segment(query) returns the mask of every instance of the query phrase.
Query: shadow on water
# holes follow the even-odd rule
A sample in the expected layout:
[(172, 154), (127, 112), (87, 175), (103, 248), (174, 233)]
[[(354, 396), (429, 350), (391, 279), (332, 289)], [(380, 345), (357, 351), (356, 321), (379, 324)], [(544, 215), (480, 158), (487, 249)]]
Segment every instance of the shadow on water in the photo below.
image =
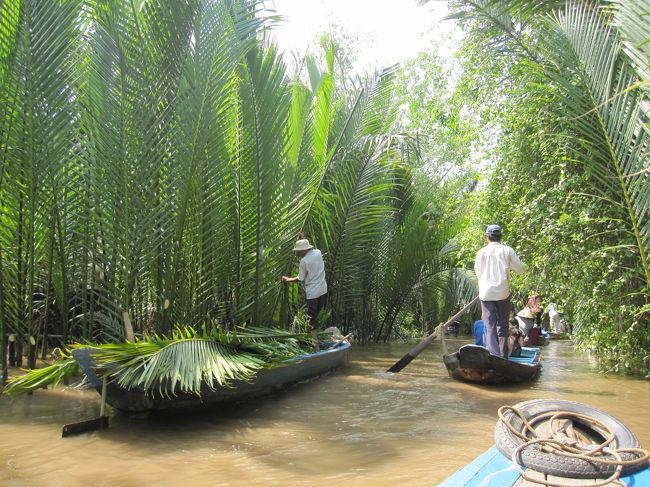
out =
[[(181, 429), (197, 424), (210, 424), (216, 426), (236, 420), (242, 420), (259, 415), (266, 409), (272, 410), (278, 407), (293, 394), (306, 392), (313, 387), (319, 387), (317, 382), (344, 377), (346, 365), (313, 381), (306, 381), (286, 387), (273, 394), (239, 402), (216, 405), (203, 405), (175, 410), (156, 411), (139, 414), (126, 414), (108, 407), (108, 413), (112, 423), (115, 427), (136, 428), (142, 425), (145, 429), (152, 430), (168, 428), (171, 423)], [(45, 425), (50, 424), (55, 425), (78, 420), (89, 419), (99, 414), (101, 398), (97, 391), (91, 387), (78, 388), (73, 385), (38, 390), (31, 394), (16, 396), (0, 395), (0, 421), (5, 424), (21, 425), (40, 424)]]

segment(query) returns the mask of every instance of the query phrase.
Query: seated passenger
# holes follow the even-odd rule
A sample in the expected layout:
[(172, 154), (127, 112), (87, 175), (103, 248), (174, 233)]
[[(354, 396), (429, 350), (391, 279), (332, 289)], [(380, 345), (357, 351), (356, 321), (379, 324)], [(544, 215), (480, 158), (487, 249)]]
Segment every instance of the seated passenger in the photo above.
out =
[(523, 333), (519, 328), (516, 323), (516, 321), (514, 325), (511, 321), (509, 339), (508, 341), (509, 357), (517, 357), (521, 356), (522, 346), (524, 339)]
[(541, 326), (541, 306), (540, 308), (541, 298), (537, 295), (533, 295), (528, 300), (527, 305), (517, 313), (516, 318), (519, 327), (522, 331), (524, 337), (526, 338), (535, 325)]
[(524, 341), (524, 346), (530, 347), (534, 347), (539, 345), (539, 339), (541, 331), (541, 328), (535, 325), (528, 333)]

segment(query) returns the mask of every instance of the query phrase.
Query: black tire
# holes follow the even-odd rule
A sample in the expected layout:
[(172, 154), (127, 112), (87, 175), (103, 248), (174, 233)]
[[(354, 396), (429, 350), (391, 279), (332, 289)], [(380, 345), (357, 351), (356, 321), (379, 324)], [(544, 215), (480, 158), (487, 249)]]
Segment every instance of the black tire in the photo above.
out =
[[(606, 478), (612, 475), (616, 469), (616, 465), (605, 465), (578, 458), (572, 458), (544, 452), (534, 448), (525, 448), (520, 455), (522, 466), (546, 474), (560, 477), (581, 479)], [(533, 417), (546, 413), (565, 411), (590, 416), (610, 428), (616, 436), (617, 448), (639, 448), (640, 444), (632, 432), (621, 422), (615, 418), (593, 407), (571, 401), (559, 400), (547, 400), (541, 399), (528, 401), (517, 404), (513, 407), (520, 411), (527, 420)], [(514, 450), (525, 442), (519, 438), (499, 419), (495, 429), (495, 440), (497, 448), (510, 459)], [(507, 411), (504, 415), (505, 420), (511, 424), (515, 430), (520, 431), (523, 425), (522, 419), (511, 411)], [(647, 467), (647, 462), (624, 467), (621, 476), (629, 475)], [(642, 455), (633, 453), (621, 453), (622, 460), (635, 460)], [(591, 428), (603, 437), (608, 437), (607, 433), (596, 428)], [(614, 456), (608, 455), (600, 458), (616, 460)]]

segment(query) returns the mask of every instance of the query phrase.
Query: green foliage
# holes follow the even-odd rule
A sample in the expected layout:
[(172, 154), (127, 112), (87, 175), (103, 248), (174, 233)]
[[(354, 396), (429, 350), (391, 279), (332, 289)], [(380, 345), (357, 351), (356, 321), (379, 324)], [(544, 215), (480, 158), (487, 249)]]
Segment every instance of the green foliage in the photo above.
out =
[[(490, 170), (489, 181), (474, 209), (476, 225), (474, 235), (481, 235), (486, 223), (500, 222), (508, 239), (529, 267), (529, 272), (516, 282), (520, 298), (533, 290), (543, 293), (547, 301), (555, 301), (575, 332), (582, 347), (595, 350), (604, 366), (648, 374), (648, 311), (650, 276), (648, 269), (649, 236), (647, 167), (648, 155), (647, 100), (639, 74), (644, 72), (638, 57), (628, 57), (608, 10), (600, 8), (596, 2), (569, 2), (562, 8), (548, 4), (553, 15), (540, 15), (532, 3), (529, 10), (523, 2), (482, 2), (475, 19), (479, 26), (489, 24), (502, 46), (491, 55), (496, 58), (487, 70), (467, 71), (469, 87), (475, 77), (508, 77), (508, 83), (494, 100), (490, 112), (497, 117), (492, 123), (500, 137), (491, 154), (497, 163)], [(634, 7), (619, 9), (615, 25), (638, 41), (642, 31), (632, 28)], [(476, 58), (490, 55), (481, 44), (487, 30), (479, 29), (477, 40), (467, 42), (466, 48)], [(490, 22), (490, 11), (497, 17), (510, 16), (511, 22)], [(465, 256), (469, 260), (475, 249), (467, 244)], [(523, 31), (516, 26), (529, 25)]]
[[(346, 331), (354, 329), (366, 338), (378, 336), (375, 326), (408, 317), (409, 299), (394, 303), (381, 284), (382, 276), (395, 274), (388, 266), (401, 264), (388, 254), (405, 239), (437, 242), (424, 247), (439, 251), (449, 234), (432, 237), (430, 228), (417, 224), (418, 237), (401, 224), (419, 219), (410, 213), (411, 159), (407, 152), (414, 142), (393, 127), (396, 117), (395, 70), (355, 79), (348, 71), (354, 51), (324, 37), (322, 57), (309, 55), (304, 64), (310, 76), (290, 78), (275, 46), (263, 40), (263, 31), (276, 20), (263, 14), (262, 3), (254, 0), (35, 1), (11, 0), (0, 4), (0, 224), (0, 331), (15, 334), (19, 344), (60, 334), (61, 341), (122, 342), (125, 335), (124, 314), (130, 317), (137, 336), (170, 335), (175, 322), (229, 331), (242, 324), (288, 326), (301, 299), (298, 292), (286, 290), (277, 278), (296, 268), (290, 245), (302, 232), (324, 252), (330, 289), (331, 319)], [(427, 270), (439, 257), (418, 250), (418, 263)], [(176, 345), (177, 354), (190, 355), (196, 341)], [(419, 286), (429, 270), (408, 281), (412, 289)], [(214, 344), (206, 357), (227, 353)], [(199, 382), (195, 376), (182, 385), (191, 388)], [(391, 325), (382, 332), (388, 338)]]
[[(307, 334), (292, 334), (282, 330), (253, 328), (238, 330), (230, 334), (215, 330), (208, 332), (205, 328), (197, 331), (190, 327), (175, 328), (171, 336), (160, 335), (148, 336), (133, 342), (105, 344), (75, 344), (71, 348), (91, 348), (96, 372), (100, 376), (110, 378), (126, 389), (139, 388), (152, 395), (171, 396), (180, 392), (200, 395), (204, 388), (214, 389), (216, 385), (228, 387), (234, 380), (251, 380), (260, 369), (272, 367), (282, 361), (311, 352), (311, 336)], [(63, 360), (49, 367), (32, 371), (11, 381), (5, 389), (6, 394), (14, 394), (32, 391), (47, 385), (59, 383), (63, 378), (79, 372), (79, 368), (75, 360), (66, 354)]]
[(66, 378), (79, 374), (81, 370), (77, 362), (70, 356), (66, 354), (60, 361), (46, 367), (29, 371), (23, 375), (15, 377), (3, 388), (2, 392), (11, 395), (20, 394), (34, 391), (47, 386), (54, 386), (58, 384)]
[(469, 274), (459, 268), (457, 241), (466, 223), (464, 217), (466, 213), (464, 195), (473, 184), (476, 176), (472, 168), (478, 137), (463, 105), (457, 101), (455, 63), (442, 58), (436, 53), (434, 44), (431, 52), (422, 53), (401, 67), (395, 83), (395, 96), (399, 101), (398, 130), (408, 135), (408, 143), (403, 145), (402, 152), (411, 164), (408, 176), (410, 181), (398, 219), (390, 223), (383, 232), (386, 239), (378, 248), (389, 264), (384, 266), (378, 306), (385, 307), (378, 338), (387, 339), (393, 333), (405, 338), (415, 334), (427, 333), (440, 322), (446, 320), (459, 302), (471, 300), (476, 295), (475, 286)]

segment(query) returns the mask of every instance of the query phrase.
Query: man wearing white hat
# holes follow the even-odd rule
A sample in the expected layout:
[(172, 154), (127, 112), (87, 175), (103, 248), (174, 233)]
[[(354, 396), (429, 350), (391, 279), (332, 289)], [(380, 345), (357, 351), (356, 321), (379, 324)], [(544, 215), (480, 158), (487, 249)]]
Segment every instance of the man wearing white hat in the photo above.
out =
[(494, 355), (508, 358), (510, 299), (509, 280), (511, 271), (521, 274), (524, 270), (523, 264), (513, 249), (507, 245), (501, 244), (501, 227), (497, 225), (489, 225), (486, 230), (486, 239), (488, 244), (478, 251), (475, 261), (475, 272), (478, 279), (479, 293), (486, 336), (486, 348)]
[(312, 340), (315, 349), (318, 349), (318, 326), (317, 318), (320, 311), (325, 307), (327, 299), (327, 285), (325, 277), (325, 273), (324, 264), (321, 251), (313, 247), (307, 239), (300, 239), (295, 244), (293, 249), (299, 257), (301, 257), (298, 276), (294, 277), (282, 276), (282, 281), (288, 283), (301, 281), (304, 282), (307, 302), (307, 313), (311, 330)]

